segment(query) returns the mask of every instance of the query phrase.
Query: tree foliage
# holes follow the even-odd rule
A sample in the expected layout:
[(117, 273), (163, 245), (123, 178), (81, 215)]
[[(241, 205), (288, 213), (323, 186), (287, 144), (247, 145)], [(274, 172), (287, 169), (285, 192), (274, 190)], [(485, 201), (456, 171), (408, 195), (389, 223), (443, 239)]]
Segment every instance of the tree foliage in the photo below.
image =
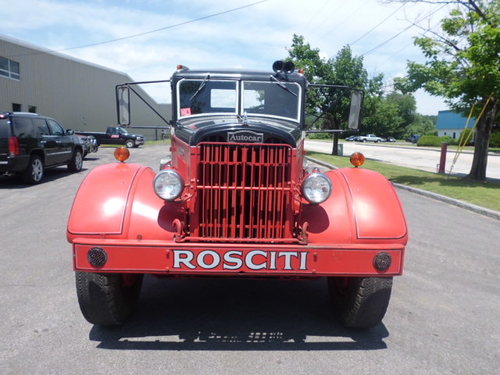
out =
[[(384, 136), (404, 137), (408, 131), (408, 127), (416, 120), (416, 103), (412, 94), (396, 92), (384, 95), (383, 84), (383, 73), (370, 78), (364, 66), (362, 56), (354, 56), (349, 45), (345, 46), (332, 58), (328, 59), (321, 57), (319, 49), (311, 47), (301, 35), (294, 35), (288, 58), (300, 69), (304, 69), (306, 77), (310, 83), (332, 84), (361, 89), (365, 92), (364, 104), (362, 111), (362, 122), (361, 131), (368, 133), (372, 133)], [(324, 129), (334, 129), (345, 128), (349, 104), (349, 91), (325, 89), (317, 91), (309, 89), (307, 106), (308, 122), (312, 123), (319, 114), (327, 114), (322, 122), (317, 122), (315, 126)]]
[[(423, 64), (409, 61), (407, 77), (396, 81), (396, 87), (403, 92), (411, 92), (422, 87), (431, 94), (444, 96), (452, 108), (467, 115), (470, 109), (475, 105), (475, 116), (478, 116), (484, 107), (484, 114), (477, 123), (474, 158), (469, 177), (478, 180), (484, 180), (486, 176), (487, 153), (492, 130), (498, 120), (500, 89), (500, 31), (499, 27), (500, 13), (500, 2), (496, 0), (459, 0), (444, 2), (455, 5), (448, 16), (442, 20), (440, 33), (426, 29), (423, 36), (415, 38), (415, 44), (420, 47), (427, 61)], [(437, 5), (444, 1), (435, 1)]]
[[(343, 47), (334, 58), (327, 59), (320, 56), (320, 50), (312, 47), (305, 41), (303, 36), (293, 35), (292, 46), (288, 49), (289, 54), (288, 59), (292, 61), (298, 69), (303, 69), (308, 82), (314, 84), (331, 84), (350, 87), (365, 90), (369, 88), (373, 90), (382, 87), (381, 78), (368, 79), (368, 75), (363, 66), (362, 57), (354, 57), (349, 46)], [(325, 115), (324, 121), (319, 125), (324, 128), (333, 129), (340, 129), (346, 125), (350, 94), (349, 90), (324, 88), (315, 90), (308, 90), (307, 115), (314, 116)]]

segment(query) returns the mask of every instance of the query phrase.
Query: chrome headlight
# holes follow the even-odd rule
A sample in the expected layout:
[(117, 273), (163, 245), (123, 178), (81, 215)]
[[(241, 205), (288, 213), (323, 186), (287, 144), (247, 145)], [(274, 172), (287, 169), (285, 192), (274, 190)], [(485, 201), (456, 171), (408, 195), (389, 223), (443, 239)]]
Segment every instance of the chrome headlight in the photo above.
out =
[(156, 194), (161, 198), (170, 201), (174, 200), (181, 195), (184, 187), (183, 181), (180, 175), (174, 170), (170, 169), (166, 169), (159, 172), (155, 177), (153, 183)]
[(311, 203), (318, 204), (323, 202), (330, 196), (332, 189), (332, 185), (330, 180), (325, 174), (319, 173), (311, 173), (304, 181), (302, 187), (302, 191), (306, 199)]

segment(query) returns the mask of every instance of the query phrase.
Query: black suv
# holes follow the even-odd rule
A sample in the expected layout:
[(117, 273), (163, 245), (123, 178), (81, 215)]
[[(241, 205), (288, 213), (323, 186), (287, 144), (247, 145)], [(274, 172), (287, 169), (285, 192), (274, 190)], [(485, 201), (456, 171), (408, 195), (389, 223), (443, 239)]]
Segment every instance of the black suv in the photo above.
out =
[(73, 134), (73, 130), (66, 130), (54, 119), (32, 113), (14, 112), (0, 112), (0, 174), (20, 174), (26, 182), (34, 184), (42, 180), (45, 168), (67, 165), (70, 171), (78, 172), (82, 169), (83, 149), (81, 140)]

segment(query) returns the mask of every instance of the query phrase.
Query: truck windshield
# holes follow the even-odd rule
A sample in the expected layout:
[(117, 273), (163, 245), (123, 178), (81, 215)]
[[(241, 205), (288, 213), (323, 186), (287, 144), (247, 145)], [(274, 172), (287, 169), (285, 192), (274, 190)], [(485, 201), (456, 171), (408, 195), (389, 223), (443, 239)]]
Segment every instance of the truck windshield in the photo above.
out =
[(266, 115), (293, 119), (298, 121), (300, 98), (300, 87), (297, 83), (281, 82), (243, 82), (243, 88), (242, 103), (243, 111), (250, 115)]
[(237, 114), (237, 88), (236, 81), (225, 81), (207, 80), (181, 80), (178, 86), (179, 117), (189, 116), (203, 114), (223, 113), (227, 114), (230, 113)]
[[(245, 113), (249, 116), (268, 116), (284, 118), (299, 121), (301, 94), (301, 88), (299, 84), (291, 82), (269, 81), (231, 81), (213, 80), (207, 78), (200, 80), (193, 80), (187, 79), (181, 80), (177, 86), (178, 108), (178, 118), (200, 115), (213, 114), (237, 114), (241, 115)], [(241, 103), (241, 108), (238, 108), (238, 103)]]

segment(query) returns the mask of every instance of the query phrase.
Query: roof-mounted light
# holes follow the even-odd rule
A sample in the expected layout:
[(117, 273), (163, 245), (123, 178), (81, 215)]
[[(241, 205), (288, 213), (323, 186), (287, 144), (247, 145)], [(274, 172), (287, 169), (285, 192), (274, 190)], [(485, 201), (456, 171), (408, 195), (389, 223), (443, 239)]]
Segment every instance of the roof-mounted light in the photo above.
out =
[(294, 63), (290, 61), (285, 61), (279, 60), (274, 62), (272, 67), (274, 72), (279, 73), (293, 73), (295, 69)]

